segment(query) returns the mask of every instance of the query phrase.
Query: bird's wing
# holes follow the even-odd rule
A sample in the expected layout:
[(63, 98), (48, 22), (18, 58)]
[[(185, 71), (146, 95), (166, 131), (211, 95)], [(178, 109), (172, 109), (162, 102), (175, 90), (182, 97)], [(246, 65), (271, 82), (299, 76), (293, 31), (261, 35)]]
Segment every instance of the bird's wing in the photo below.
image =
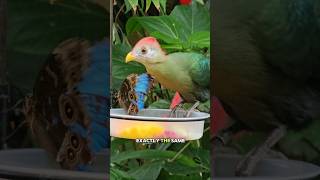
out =
[(194, 83), (201, 87), (205, 88), (209, 88), (210, 80), (210, 60), (206, 57), (200, 54), (191, 54), (192, 62), (189, 72), (190, 72), (190, 75)]
[[(193, 52), (180, 52), (176, 53), (169, 54), (169, 58), (167, 61), (166, 67), (170, 66), (171, 71), (170, 76), (174, 75), (174, 78), (179, 81), (178, 87), (176, 90), (178, 90), (181, 96), (187, 101), (193, 101), (196, 99), (202, 101), (206, 101), (209, 97), (210, 72), (210, 60), (201, 54)], [(188, 87), (183, 90), (179, 87)]]

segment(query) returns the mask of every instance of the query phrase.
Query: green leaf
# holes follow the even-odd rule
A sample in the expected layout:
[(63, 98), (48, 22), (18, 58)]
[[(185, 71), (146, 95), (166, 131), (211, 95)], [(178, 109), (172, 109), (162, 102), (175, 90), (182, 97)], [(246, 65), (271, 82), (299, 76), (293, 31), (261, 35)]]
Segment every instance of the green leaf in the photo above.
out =
[(170, 103), (169, 101), (164, 99), (159, 99), (161, 100), (156, 101), (151, 104), (150, 104), (148, 108), (161, 109), (168, 109), (170, 107)]
[(161, 45), (162, 48), (166, 50), (166, 52), (170, 53), (171, 52), (177, 51), (178, 50), (182, 50), (183, 49), (183, 45), (180, 43), (176, 44), (165, 44)]
[(162, 8), (164, 12), (165, 14), (166, 12), (166, 8), (167, 0), (160, 0), (160, 5)]
[(196, 173), (202, 172), (204, 171), (200, 166), (194, 167), (185, 166), (177, 163), (171, 163), (167, 162), (164, 166), (163, 168), (168, 172), (172, 174), (179, 175), (195, 174)]
[(141, 166), (130, 170), (128, 173), (129, 174), (133, 177), (139, 180), (155, 180), (157, 179), (159, 175), (161, 170), (164, 163), (164, 161), (154, 161), (156, 162), (146, 163)]
[(196, 32), (203, 31), (210, 31), (210, 18), (209, 11), (202, 5), (198, 3), (192, 3), (192, 5), (190, 6), (176, 6), (169, 16), (173, 17), (176, 20), (180, 22), (184, 30), (187, 35), (191, 35)]
[(121, 148), (125, 143), (126, 142), (129, 140), (120, 138), (113, 137), (111, 139), (111, 155), (113, 155), (117, 153), (119, 153), (119, 152)]
[[(208, 131), (204, 132), (202, 138), (200, 140), (201, 148), (204, 149), (211, 149), (211, 143), (207, 143), (210, 142), (211, 142), (211, 135), (210, 128)], [(205, 129), (209, 128), (211, 123), (210, 118), (208, 120), (210, 121), (206, 122), (205, 121), (204, 129)]]
[(165, 150), (169, 148), (172, 144), (170, 143), (163, 144), (163, 143), (159, 145), (157, 149), (161, 150)]
[[(200, 172), (206, 173), (210, 173), (210, 157), (210, 152), (208, 149), (204, 149), (196, 147), (197, 148), (195, 148), (190, 147), (185, 150), (185, 155), (186, 155), (190, 158), (192, 158), (195, 163), (199, 165), (196, 167), (190, 167), (182, 165), (177, 163), (173, 163), (167, 162), (164, 167), (165, 170), (170, 173), (177, 175), (186, 175), (197, 174)], [(197, 141), (192, 141), (195, 142)]]
[(310, 125), (301, 132), (304, 138), (309, 141), (309, 142), (313, 144), (313, 146), (317, 148), (318, 151), (320, 151), (320, 140), (319, 135), (320, 125), (320, 121), (318, 120), (314, 120), (316, 121), (313, 121), (311, 125)]
[[(112, 156), (111, 158), (111, 162), (115, 163), (119, 163), (126, 160), (133, 159), (141, 158), (144, 159), (166, 159), (173, 158), (176, 154), (176, 152), (172, 151), (165, 151), (153, 149), (146, 149), (148, 150), (133, 151), (123, 152), (115, 156)], [(179, 155), (175, 162), (182, 164), (186, 166), (192, 167), (196, 167), (198, 166), (193, 160), (186, 156), (181, 154), (182, 155)]]
[(49, 0), (34, 0), (30, 1), (10, 0), (8, 4), (8, 74), (10, 81), (15, 85), (29, 92), (32, 91), (33, 85), (39, 71), (50, 52), (61, 42), (69, 38), (79, 37), (87, 39), (93, 42), (100, 40), (106, 36), (109, 36), (109, 13), (101, 6), (97, 4), (82, 0), (66, 1), (58, 1), (50, 4)]
[(200, 32), (196, 32), (192, 34), (189, 38), (189, 43), (191, 44), (192, 48), (207, 48), (205, 47), (209, 48), (210, 46), (210, 32), (208, 31), (198, 31)]
[(113, 180), (134, 180), (134, 178), (130, 176), (127, 172), (117, 169), (113, 167), (111, 167), (110, 170), (110, 179)]
[(125, 13), (129, 12), (132, 8), (134, 11), (135, 12), (137, 8), (138, 4), (138, 0), (125, 0), (126, 12)]
[(158, 10), (159, 12), (160, 10), (160, 4), (159, 0), (152, 0), (153, 3)]
[[(113, 24), (112, 22), (112, 38), (113, 38), (112, 40), (113, 44), (119, 44), (123, 43), (121, 41), (120, 34), (122, 32), (119, 32), (120, 27), (119, 24), (118, 24), (114, 22)], [(122, 37), (124, 35), (122, 34), (121, 34)]]
[(109, 34), (108, 22), (109, 18), (108, 17), (109, 13), (105, 11), (105, 9), (98, 5), (89, 1), (76, 0), (72, 1), (58, 1), (52, 4), (48, 1), (40, 0), (27, 1), (11, 0), (8, 5), (9, 9), (9, 16), (8, 45), (11, 50), (33, 54), (47, 54), (62, 41), (68, 38), (75, 37), (79, 37), (88, 39), (92, 41), (100, 40)]
[(176, 6), (172, 12), (169, 16), (153, 16), (135, 17), (131, 17), (128, 21), (126, 25), (126, 31), (128, 35), (130, 35), (142, 29), (144, 29), (147, 34), (163, 41), (162, 45), (167, 48), (171, 53), (173, 48), (177, 50), (185, 49), (189, 49), (210, 48), (210, 18), (208, 10), (202, 5), (198, 3), (192, 3), (192, 6)]
[(194, 174), (186, 176), (186, 174), (180, 175), (166, 173), (168, 174), (165, 174), (164, 173), (160, 175), (159, 179), (163, 179), (176, 180), (198, 180), (205, 179), (199, 175), (201, 174)]
[(149, 10), (152, 0), (146, 0), (146, 4), (145, 11), (146, 12)]
[(115, 45), (113, 46), (112, 55), (112, 69), (111, 67), (112, 73), (112, 82), (111, 87), (115, 89), (119, 89), (120, 86), (123, 81), (129, 74), (134, 73), (140, 74), (144, 72), (146, 72), (145, 71), (144, 67), (140, 64), (134, 62), (126, 64), (125, 61), (126, 54), (130, 51), (131, 47), (125, 44), (121, 44), (119, 45)]
[[(280, 141), (278, 144), (280, 150), (287, 156), (293, 158), (297, 158), (301, 159), (305, 161), (311, 161), (319, 159), (319, 150), (316, 149), (311, 145), (305, 141), (302, 134), (300, 133), (295, 132), (291, 131), (292, 132), (288, 132), (286, 136), (282, 139)], [(291, 148), (294, 147), (296, 148)]]
[(166, 42), (167, 43), (181, 43), (181, 39), (186, 39), (184, 38), (184, 34), (182, 38), (179, 32), (182, 27), (180, 27), (178, 23), (170, 17), (168, 16), (150, 16), (146, 17), (133, 17), (129, 19), (126, 25), (126, 28), (127, 34), (131, 34), (131, 33), (135, 32), (136, 29), (138, 29), (138, 25), (143, 27), (150, 35), (155, 37)]
[[(293, 158), (299, 158), (299, 159), (315, 163), (320, 164), (320, 141), (319, 137), (320, 123), (318, 120), (314, 121), (306, 127), (299, 131), (293, 130), (289, 130), (284, 138), (282, 138), (278, 144), (279, 148), (282, 152), (286, 154), (286, 156)], [(294, 147), (296, 148), (291, 148)]]
[(210, 100), (207, 101), (202, 103), (200, 103), (200, 104), (197, 108), (198, 110), (202, 112), (206, 112), (209, 113), (210, 111)]
[(201, 164), (202, 167), (206, 169), (207, 172), (211, 171), (210, 170), (211, 165), (210, 160), (211, 159), (207, 157), (210, 157), (210, 150), (201, 148), (192, 148), (191, 151), (193, 153), (194, 159), (197, 158), (197, 162)]

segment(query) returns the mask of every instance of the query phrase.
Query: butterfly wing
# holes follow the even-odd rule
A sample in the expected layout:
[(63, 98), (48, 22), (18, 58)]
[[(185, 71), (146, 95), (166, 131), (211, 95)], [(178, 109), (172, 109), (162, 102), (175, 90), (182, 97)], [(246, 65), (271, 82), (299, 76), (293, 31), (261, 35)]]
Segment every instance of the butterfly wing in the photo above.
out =
[(131, 111), (134, 112), (138, 109), (136, 107), (130, 106), (132, 101), (135, 101), (136, 95), (135, 97), (134, 88), (138, 75), (136, 74), (130, 74), (123, 82), (118, 93), (118, 99), (119, 105), (125, 109), (126, 111), (131, 112)]
[(108, 64), (109, 53), (107, 40), (90, 47), (87, 41), (76, 39), (70, 39), (62, 43), (50, 54), (48, 59), (41, 71), (35, 84), (33, 97), (28, 101), (27, 115), (34, 134), (40, 144), (47, 150), (56, 156), (57, 161), (65, 168), (69, 169), (86, 170), (90, 170), (90, 164), (93, 162), (95, 154), (102, 149), (108, 147), (108, 138), (109, 131), (108, 114), (109, 100), (108, 96), (109, 82), (109, 71)]
[(135, 115), (144, 108), (145, 104), (144, 101), (146, 96), (152, 87), (153, 83), (153, 79), (149, 74), (145, 73), (144, 73), (140, 75), (134, 74), (130, 74), (123, 82), (120, 89), (118, 97), (119, 102), (120, 106), (124, 108), (130, 115)]

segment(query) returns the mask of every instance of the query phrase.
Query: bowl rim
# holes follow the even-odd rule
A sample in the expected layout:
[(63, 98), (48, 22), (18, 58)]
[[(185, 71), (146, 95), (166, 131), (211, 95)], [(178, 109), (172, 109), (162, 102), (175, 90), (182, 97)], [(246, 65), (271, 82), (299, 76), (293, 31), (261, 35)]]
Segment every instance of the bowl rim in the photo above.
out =
[[(204, 116), (197, 117), (179, 118), (173, 118), (159, 117), (143, 116), (139, 116), (129, 115), (123, 114), (123, 115), (112, 113), (112, 110), (123, 110), (123, 108), (111, 108), (110, 111), (110, 119), (115, 118), (123, 120), (134, 121), (149, 121), (168, 122), (183, 122), (204, 121), (209, 118), (210, 118), (210, 114), (209, 113), (201, 112), (192, 112), (194, 113), (201, 114)], [(143, 109), (146, 110), (152, 110), (171, 111), (170, 109)]]
[[(31, 179), (29, 178), (36, 179), (42, 179), (55, 180), (74, 179), (85, 180), (83, 179), (101, 180), (106, 179), (109, 175), (108, 171), (104, 172), (95, 172), (75, 171), (71, 170), (63, 169), (58, 166), (60, 168), (55, 168), (35, 166), (29, 167), (26, 163), (22, 163), (15, 160), (9, 159), (11, 158), (5, 159), (1, 159), (1, 157), (8, 156), (16, 155), (14, 159), (21, 156), (22, 159), (27, 153), (31, 156), (39, 154), (43, 154), (44, 156), (48, 156), (49, 159), (54, 160), (51, 156), (53, 156), (45, 150), (41, 148), (22, 148), (20, 149), (8, 149), (0, 151), (0, 180), (2, 176), (6, 177), (10, 179), (24, 179), (22, 178)], [(108, 151), (102, 150), (96, 154), (100, 154), (109, 153)]]

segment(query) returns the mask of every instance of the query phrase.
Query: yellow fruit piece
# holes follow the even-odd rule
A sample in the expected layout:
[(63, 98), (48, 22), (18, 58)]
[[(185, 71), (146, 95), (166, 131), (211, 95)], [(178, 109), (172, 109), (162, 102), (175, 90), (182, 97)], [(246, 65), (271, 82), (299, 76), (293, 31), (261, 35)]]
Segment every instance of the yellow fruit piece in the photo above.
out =
[(148, 125), (137, 125), (126, 128), (121, 131), (120, 136), (124, 138), (130, 139), (145, 138), (153, 138), (158, 137), (164, 132), (164, 128), (162, 126), (155, 124), (152, 124)]

